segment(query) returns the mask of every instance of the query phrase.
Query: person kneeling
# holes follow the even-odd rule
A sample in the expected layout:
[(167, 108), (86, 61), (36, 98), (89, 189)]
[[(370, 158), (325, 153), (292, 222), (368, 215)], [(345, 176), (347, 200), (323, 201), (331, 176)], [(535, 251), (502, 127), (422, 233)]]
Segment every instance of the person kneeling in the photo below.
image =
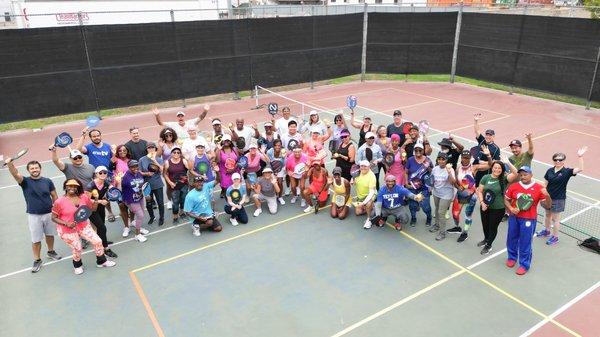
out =
[(201, 229), (210, 229), (215, 232), (220, 232), (223, 228), (216, 217), (212, 208), (211, 198), (215, 185), (215, 180), (205, 183), (205, 176), (195, 176), (193, 179), (193, 189), (185, 196), (184, 210), (187, 215), (194, 220), (192, 224), (193, 234), (195, 236), (201, 236)]
[(231, 215), (230, 221), (233, 226), (236, 226), (240, 223), (244, 224), (248, 223), (248, 217), (243, 205), (247, 202), (247, 196), (246, 187), (245, 183), (242, 183), (241, 176), (239, 173), (234, 173), (232, 176), (233, 184), (227, 188), (226, 192), (227, 202), (224, 207), (225, 212)]
[(280, 188), (277, 181), (277, 177), (273, 173), (272, 169), (268, 167), (263, 169), (262, 175), (254, 186), (254, 192), (253, 199), (256, 209), (253, 215), (256, 217), (260, 215), (262, 212), (261, 202), (266, 201), (268, 206), (269, 212), (274, 215), (277, 211), (277, 197), (280, 192)]
[(350, 193), (351, 189), (350, 182), (346, 179), (342, 177), (342, 169), (339, 167), (335, 167), (332, 171), (333, 178), (328, 178), (328, 182), (332, 187), (333, 192), (331, 210), (330, 214), (332, 218), (337, 218), (341, 220), (347, 217), (349, 209), (351, 202)]
[(356, 201), (354, 204), (356, 216), (357, 215), (367, 214), (367, 218), (363, 227), (365, 229), (371, 229), (371, 221), (368, 215), (371, 214), (373, 207), (373, 199), (376, 194), (376, 179), (375, 174), (371, 171), (370, 166), (371, 166), (370, 162), (366, 160), (362, 160), (359, 164), (360, 168), (360, 173), (357, 177), (352, 179), (351, 183), (355, 185), (356, 191)]
[(377, 226), (383, 227), (389, 216), (395, 216), (394, 228), (399, 231), (402, 230), (402, 225), (408, 224), (410, 219), (410, 213), (406, 198), (419, 202), (423, 199), (423, 194), (414, 194), (407, 189), (401, 186), (396, 184), (396, 177), (393, 175), (388, 175), (385, 180), (386, 185), (379, 190), (375, 204), (374, 211), (374, 221)]
[[(326, 203), (328, 195), (328, 188), (329, 184), (328, 179), (328, 173), (326, 169), (321, 166), (321, 160), (313, 160), (310, 168), (307, 174), (309, 181), (309, 186), (302, 191), (302, 196), (308, 205), (307, 209), (304, 209), (304, 213), (308, 213), (313, 212), (317, 213), (320, 207), (324, 207)], [(316, 199), (313, 203), (313, 198)]]

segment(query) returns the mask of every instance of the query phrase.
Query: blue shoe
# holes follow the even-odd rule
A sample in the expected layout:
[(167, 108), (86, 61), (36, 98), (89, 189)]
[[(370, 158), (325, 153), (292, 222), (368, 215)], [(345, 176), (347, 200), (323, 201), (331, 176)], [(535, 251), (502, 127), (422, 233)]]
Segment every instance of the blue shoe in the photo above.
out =
[(547, 245), (554, 245), (558, 243), (559, 242), (559, 238), (555, 236), (551, 236), (546, 242)]
[(546, 237), (550, 236), (550, 231), (549, 231), (545, 229), (543, 230), (542, 230), (536, 233), (536, 237)]

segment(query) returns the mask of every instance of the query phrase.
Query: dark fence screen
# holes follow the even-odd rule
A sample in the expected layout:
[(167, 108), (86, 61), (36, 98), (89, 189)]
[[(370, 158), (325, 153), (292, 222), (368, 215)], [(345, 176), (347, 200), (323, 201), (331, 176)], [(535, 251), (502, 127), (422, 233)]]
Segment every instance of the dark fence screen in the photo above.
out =
[[(457, 67), (457, 74), (492, 81), (523, 87), (587, 98), (593, 76), (600, 39), (600, 22), (596, 20), (519, 15), (501, 15), (470, 13), (464, 13), (462, 20)], [(600, 90), (596, 84), (592, 99), (600, 101)]]
[(367, 71), (383, 73), (450, 73), (454, 41), (457, 13), (369, 13), (367, 44)]
[[(251, 89), (254, 85), (273, 86), (315, 81), (360, 73), (363, 31), (363, 14), (346, 15), (113, 25), (9, 30), (0, 30), (0, 122), (5, 122), (192, 97)], [(529, 16), (463, 13), (456, 74), (500, 83), (587, 98), (592, 80), (600, 39), (600, 20)], [(366, 71), (381, 73), (450, 73), (457, 18), (455, 13), (369, 13)], [(596, 76), (592, 99), (600, 102), (600, 76)]]

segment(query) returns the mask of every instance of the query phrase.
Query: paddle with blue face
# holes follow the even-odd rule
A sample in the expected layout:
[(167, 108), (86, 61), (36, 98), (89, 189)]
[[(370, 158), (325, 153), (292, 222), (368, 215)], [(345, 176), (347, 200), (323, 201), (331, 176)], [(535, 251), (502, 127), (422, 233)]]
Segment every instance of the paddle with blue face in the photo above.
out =
[(86, 118), (86, 126), (89, 128), (94, 128), (99, 125), (101, 120), (99, 116), (93, 115), (91, 115)]
[(73, 141), (73, 139), (70, 134), (66, 132), (62, 132), (62, 133), (55, 137), (54, 145), (57, 147), (64, 148), (68, 147)]
[(118, 202), (122, 200), (122, 195), (121, 191), (117, 188), (116, 187), (112, 187), (107, 191), (106, 196), (107, 200), (111, 201), (112, 202)]
[(349, 109), (354, 113), (354, 109), (356, 108), (357, 104), (357, 97), (353, 95), (349, 96), (348, 96), (346, 100), (346, 103)]
[(77, 224), (78, 223), (85, 221), (89, 218), (92, 212), (92, 211), (89, 207), (85, 205), (80, 205), (76, 210), (74, 216), (74, 220)]

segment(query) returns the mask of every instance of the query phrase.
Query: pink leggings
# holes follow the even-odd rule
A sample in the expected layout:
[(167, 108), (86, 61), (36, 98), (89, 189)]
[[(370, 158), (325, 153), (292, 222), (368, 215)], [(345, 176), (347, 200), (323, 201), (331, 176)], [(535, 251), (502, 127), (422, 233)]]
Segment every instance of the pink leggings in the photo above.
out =
[(57, 231), (61, 239), (72, 249), (73, 259), (75, 261), (80, 261), (81, 259), (82, 248), (81, 237), (92, 244), (96, 255), (98, 257), (104, 256), (104, 248), (102, 244), (102, 241), (93, 229), (89, 223), (80, 230), (76, 230), (76, 232), (68, 233), (64, 232), (64, 226), (57, 226)]
[(139, 230), (144, 219), (144, 208), (145, 204), (144, 199), (143, 199), (138, 202), (127, 204), (127, 206), (130, 210), (130, 211), (134, 213), (135, 217), (134, 222), (136, 229)]

